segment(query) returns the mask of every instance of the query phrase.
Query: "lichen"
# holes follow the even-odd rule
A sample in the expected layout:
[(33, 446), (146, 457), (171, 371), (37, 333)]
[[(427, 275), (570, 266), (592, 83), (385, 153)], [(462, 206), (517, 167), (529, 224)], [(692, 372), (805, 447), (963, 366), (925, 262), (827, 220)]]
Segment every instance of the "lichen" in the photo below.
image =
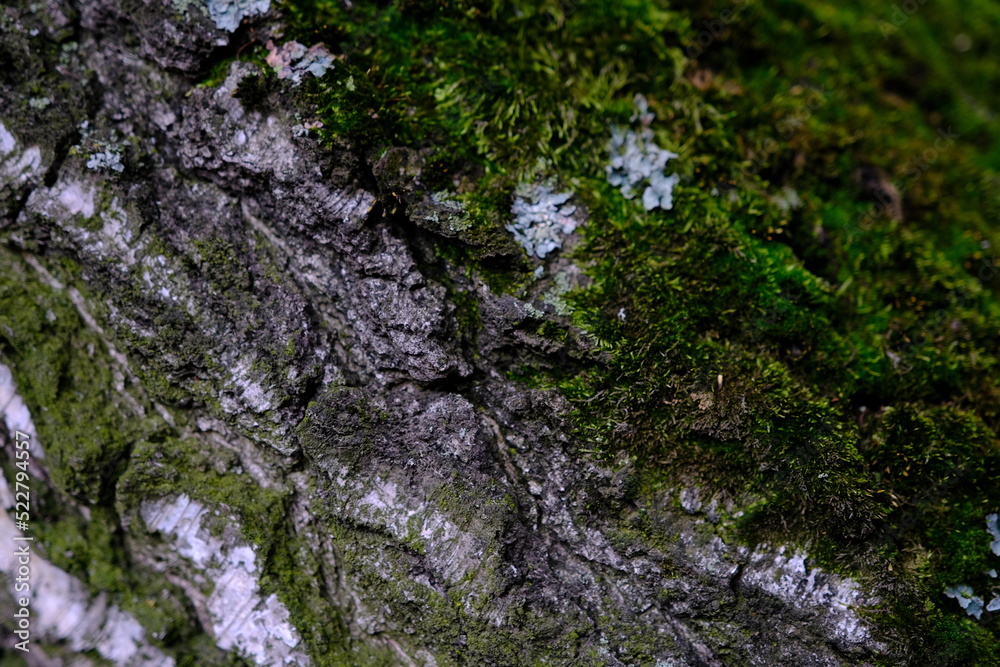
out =
[(334, 67), (334, 57), (323, 44), (316, 44), (308, 48), (295, 41), (288, 42), (279, 47), (275, 46), (272, 41), (268, 41), (267, 46), (269, 53), (266, 58), (266, 63), (273, 68), (279, 79), (288, 79), (295, 85), (300, 84), (304, 75), (308, 73), (318, 78), (324, 76), (328, 70)]
[[(983, 598), (974, 594), (973, 588), (966, 584), (957, 584), (959, 585), (946, 587), (944, 592), (947, 597), (956, 599), (961, 607), (969, 615), (979, 620), (984, 609), (991, 612), (1000, 610), (1000, 595), (995, 595), (989, 603), (984, 605)], [(998, 527), (998, 514), (993, 513), (986, 516), (987, 531), (993, 539), (990, 544), (990, 551), (994, 554), (1000, 556), (1000, 527)], [(996, 578), (997, 574), (995, 569), (985, 572), (990, 578)]]
[(965, 610), (968, 615), (973, 616), (978, 620), (981, 616), (984, 606), (982, 598), (974, 595), (972, 588), (964, 584), (953, 587), (945, 588), (945, 595), (950, 598), (956, 599), (961, 607)]
[(637, 190), (642, 190), (642, 203), (647, 212), (656, 208), (668, 210), (673, 207), (673, 190), (679, 181), (678, 174), (666, 175), (664, 169), (669, 160), (679, 156), (675, 153), (661, 148), (656, 144), (653, 132), (649, 125), (656, 116), (648, 110), (648, 103), (645, 97), (637, 94), (635, 101), (637, 112), (633, 119), (638, 118), (642, 124), (639, 132), (612, 126), (611, 151), (611, 162), (606, 166), (607, 182), (613, 186), (620, 188), (621, 194), (627, 199), (634, 198)]
[(987, 529), (992, 538), (990, 545), (990, 549), (994, 555), (1000, 556), (1000, 526), (998, 526), (998, 517), (1000, 517), (997, 513), (992, 513), (986, 517)]
[(108, 171), (123, 172), (125, 167), (122, 162), (120, 153), (111, 150), (107, 150), (91, 154), (86, 164), (87, 168), (97, 171)]
[(578, 207), (569, 203), (573, 196), (571, 192), (556, 193), (553, 185), (545, 184), (522, 184), (517, 189), (511, 210), (514, 220), (506, 226), (529, 255), (543, 259), (550, 253), (560, 248), (566, 236), (574, 232), (578, 224), (575, 215)]
[(270, 7), (270, 0), (207, 0), (206, 8), (209, 16), (218, 29), (233, 32), (237, 29), (242, 21), (247, 17), (266, 13)]

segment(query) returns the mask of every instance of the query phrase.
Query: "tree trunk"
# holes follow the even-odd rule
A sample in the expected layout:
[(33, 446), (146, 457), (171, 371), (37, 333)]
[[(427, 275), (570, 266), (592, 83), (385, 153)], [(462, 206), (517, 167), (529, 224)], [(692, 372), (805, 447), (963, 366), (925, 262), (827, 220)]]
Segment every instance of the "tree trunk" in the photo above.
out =
[[(0, 553), (9, 554), (18, 536), (31, 536), (30, 654), (14, 648), (24, 638), (8, 633), (4, 654), (32, 665), (312, 664), (325, 665), (824, 665), (861, 664), (884, 648), (859, 610), (878, 602), (850, 580), (806, 566), (805, 553), (779, 544), (742, 545), (729, 538), (720, 517), (739, 514), (739, 503), (681, 483), (635, 493), (634, 458), (593, 459), (565, 418), (572, 408), (559, 392), (512, 379), (513, 366), (554, 367), (600, 353), (555, 310), (542, 311), (436, 255), (437, 240), (461, 233), (440, 220), (463, 217), (463, 210), (413, 193), (419, 155), (405, 148), (368, 156), (348, 146), (324, 148), (297, 117), (290, 87), (253, 101), (233, 93), (260, 69), (238, 60), (205, 74), (250, 37), (217, 27), (229, 20), (177, 1), (47, 0), (4, 8), (0, 152), (2, 397), (7, 457)], [(17, 442), (30, 441), (30, 521), (18, 528), (14, 519)], [(4, 555), (3, 625), (18, 631), (17, 560)], [(261, 42), (278, 23), (249, 10)], [(563, 274), (584, 281), (567, 260), (555, 259)], [(537, 295), (553, 286), (552, 269), (538, 282)], [(543, 333), (547, 322), (568, 333), (556, 339)], [(511, 263), (518, 246), (496, 250)]]

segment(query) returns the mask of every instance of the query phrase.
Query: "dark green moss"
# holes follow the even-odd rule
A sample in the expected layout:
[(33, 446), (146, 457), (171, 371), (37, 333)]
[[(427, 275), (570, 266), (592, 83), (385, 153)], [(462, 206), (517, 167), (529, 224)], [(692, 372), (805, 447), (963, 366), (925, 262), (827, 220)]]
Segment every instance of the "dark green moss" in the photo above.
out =
[(100, 337), (87, 328), (67, 295), (40, 284), (29, 268), (6, 251), (0, 251), (2, 266), (0, 285), (0, 354), (11, 368), (24, 401), (33, 408), (33, 417), (39, 436), (46, 446), (47, 464), (57, 489), (89, 504), (97, 504), (112, 494), (115, 479), (127, 460), (132, 442), (160, 428), (157, 421), (139, 416), (123, 394), (114, 390), (116, 370)]

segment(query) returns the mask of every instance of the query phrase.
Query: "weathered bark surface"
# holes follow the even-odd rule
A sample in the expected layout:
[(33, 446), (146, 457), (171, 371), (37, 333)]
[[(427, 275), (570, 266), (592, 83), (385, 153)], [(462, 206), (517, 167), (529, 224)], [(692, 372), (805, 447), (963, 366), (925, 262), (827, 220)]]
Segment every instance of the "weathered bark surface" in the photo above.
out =
[[(36, 557), (32, 664), (215, 664), (235, 656), (251, 664), (862, 665), (881, 645), (853, 607), (874, 603), (849, 581), (810, 569), (804, 556), (771, 544), (750, 548), (727, 541), (722, 518), (739, 511), (686, 487), (635, 495), (626, 458), (613, 470), (588, 460), (562, 418), (569, 406), (558, 394), (521, 387), (504, 376), (512, 361), (550, 362), (563, 346), (538, 335), (539, 312), (433, 260), (428, 229), (397, 211), (379, 184), (405, 178), (348, 151), (327, 152), (294, 131), (294, 112), (279, 97), (251, 110), (231, 93), (256, 66), (233, 63), (221, 84), (195, 85), (233, 38), (201, 12), (166, 0), (49, 2), (8, 6), (3, 14), (0, 156), (3, 291), (8, 301), (40, 312), (0, 314), (7, 430), (38, 428), (35, 518), (86, 532), (91, 522), (104, 522), (110, 548), (68, 556), (42, 527)], [(45, 437), (79, 443), (79, 418), (94, 401), (120, 416), (117, 446), (94, 436), (89, 449), (74, 451)], [(22, 391), (58, 350), (71, 350), (51, 406)], [(102, 591), (101, 557), (145, 582), (137, 592)], [(453, 293), (478, 300), (479, 332), (462, 335)], [(124, 170), (88, 168), (87, 161), (106, 144), (121, 145)], [(12, 618), (13, 563), (0, 559), (5, 581), (3, 624)], [(0, 521), (0, 554), (18, 531), (6, 517)], [(78, 377), (86, 368), (105, 369), (101, 377)], [(274, 18), (255, 19), (263, 37)]]

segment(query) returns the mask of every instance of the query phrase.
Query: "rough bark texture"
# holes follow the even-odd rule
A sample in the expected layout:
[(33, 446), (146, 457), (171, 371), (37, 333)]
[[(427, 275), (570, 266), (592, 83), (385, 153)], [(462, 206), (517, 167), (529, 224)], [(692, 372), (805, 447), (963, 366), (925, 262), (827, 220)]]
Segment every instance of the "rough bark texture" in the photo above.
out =
[[(555, 392), (532, 390), (507, 378), (512, 360), (543, 362), (584, 344), (557, 343), (535, 333), (547, 315), (460, 273), (444, 274), (432, 253), (433, 202), (398, 212), (388, 185), (407, 181), (407, 161), (374, 163), (347, 150), (323, 151), (310, 136), (296, 136), (294, 113), (275, 98), (248, 109), (232, 92), (257, 66), (236, 62), (218, 80), (196, 85), (231, 41), (203, 12), (163, 0), (48, 1), (3, 9), (0, 133), (3, 323), (7, 430), (36, 430), (34, 634), (29, 664), (168, 664), (659, 665), (861, 665), (881, 647), (857, 609), (875, 603), (849, 581), (811, 568), (804, 555), (778, 545), (738, 546), (726, 535), (726, 520), (741, 509), (678, 486), (637, 497), (628, 458), (609, 468), (589, 460), (563, 420), (569, 405)], [(477, 302), (480, 328), (474, 337), (463, 331), (454, 295)], [(117, 145), (125, 169), (87, 168), (92, 155)], [(13, 562), (0, 560), (6, 574), (3, 621), (11, 619)], [(9, 544), (17, 529), (4, 514), (0, 542)], [(266, 37), (268, 17), (256, 27)]]

